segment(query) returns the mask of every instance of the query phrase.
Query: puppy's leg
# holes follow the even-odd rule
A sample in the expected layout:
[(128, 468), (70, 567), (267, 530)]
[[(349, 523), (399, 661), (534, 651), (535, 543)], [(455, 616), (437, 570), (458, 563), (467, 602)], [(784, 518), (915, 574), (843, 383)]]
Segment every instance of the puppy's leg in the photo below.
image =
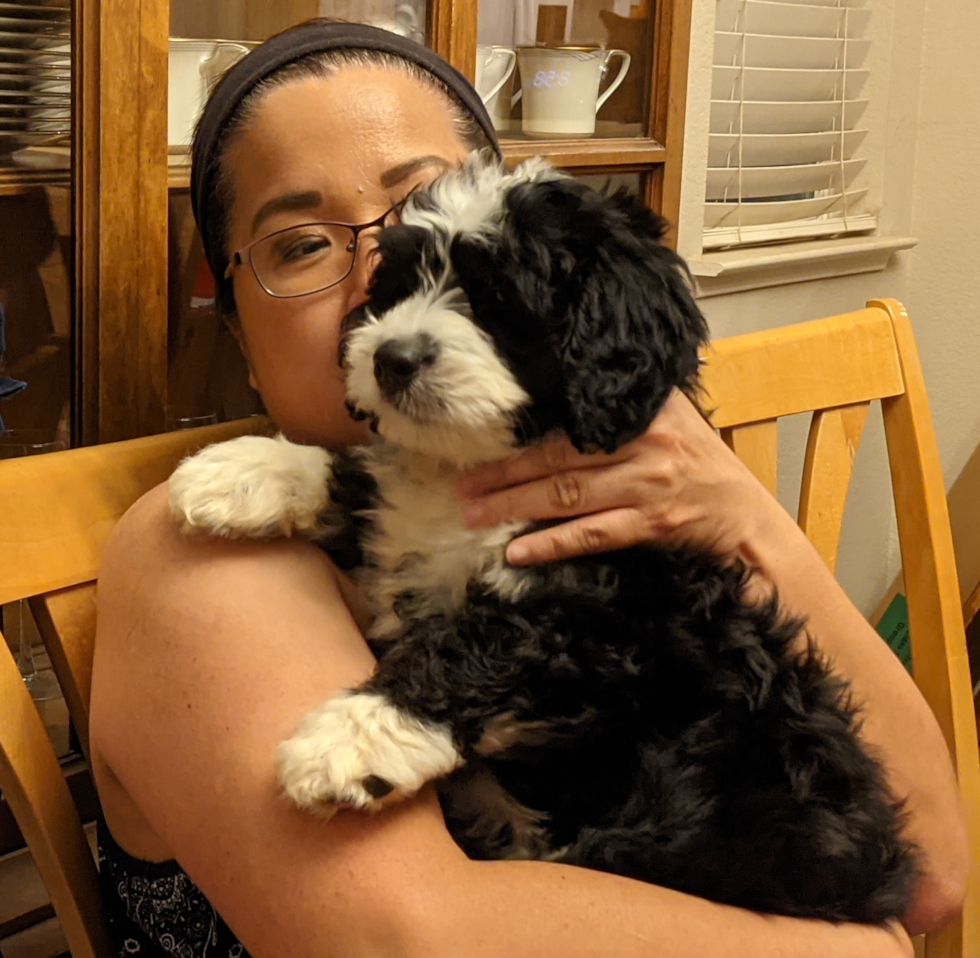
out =
[(199, 531), (226, 538), (264, 538), (290, 535), (294, 533), (313, 535), (322, 528), (330, 500), (329, 485), (332, 475), (333, 456), (322, 448), (291, 443), (282, 437), (243, 436), (233, 440), (209, 446), (180, 464), (169, 480), (170, 511), (184, 532)]
[(553, 716), (530, 714), (532, 704), (543, 700), (534, 687), (548, 680), (547, 655), (539, 640), (542, 631), (524, 618), (511, 617), (498, 605), (493, 613), (463, 614), (452, 618), (436, 616), (409, 624), (406, 634), (385, 654), (374, 677), (356, 690), (331, 698), (304, 720), (296, 734), (279, 747), (279, 778), (290, 800), (305, 808), (327, 801), (372, 810), (387, 802), (415, 793), (426, 781), (446, 775), (462, 764), (466, 754), (501, 755), (511, 747), (546, 741), (558, 734), (567, 733), (592, 714), (584, 703), (576, 706), (576, 715)]
[(448, 826), (454, 839), (469, 857), (479, 859), (543, 859), (551, 853), (546, 824), (547, 816), (523, 805), (506, 790), (487, 766), (477, 758), (439, 783), (439, 795)]
[(427, 722), (396, 708), (382, 695), (363, 690), (336, 694), (305, 716), (294, 734), (277, 749), (278, 778), (290, 800), (299, 807), (329, 815), (331, 804), (371, 811), (379, 810), (383, 801), (412, 795), (428, 781), (447, 774), (463, 762), (447, 727)]

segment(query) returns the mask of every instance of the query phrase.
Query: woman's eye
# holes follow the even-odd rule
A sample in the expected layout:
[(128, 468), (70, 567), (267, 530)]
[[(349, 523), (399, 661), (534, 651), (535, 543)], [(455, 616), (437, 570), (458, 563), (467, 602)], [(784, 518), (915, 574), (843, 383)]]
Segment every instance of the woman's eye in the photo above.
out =
[(320, 234), (311, 234), (286, 241), (276, 250), (278, 260), (284, 264), (300, 262), (307, 258), (314, 256), (330, 248), (331, 244), (328, 238)]

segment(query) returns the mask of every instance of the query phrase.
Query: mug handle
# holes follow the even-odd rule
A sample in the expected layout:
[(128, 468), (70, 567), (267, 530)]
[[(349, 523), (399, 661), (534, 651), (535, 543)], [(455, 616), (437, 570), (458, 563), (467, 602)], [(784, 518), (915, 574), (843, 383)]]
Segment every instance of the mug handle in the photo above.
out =
[(205, 96), (209, 95), (211, 90), (220, 76), (236, 62), (250, 52), (250, 48), (241, 44), (229, 41), (222, 41), (216, 44), (215, 48), (209, 57), (201, 63), (199, 70), (201, 76), (205, 81)]
[(622, 62), (618, 75), (612, 83), (597, 101), (596, 106), (596, 113), (617, 88), (621, 85), (630, 66), (631, 62), (631, 56), (625, 51), (617, 49), (607, 50), (606, 65), (615, 56), (621, 56)]
[(516, 51), (508, 48), (503, 48), (495, 51), (491, 58), (498, 53), (507, 54), (510, 58), (510, 64), (504, 75), (488, 94), (482, 98), (484, 104), (489, 103), (497, 93), (501, 90), (504, 85), (512, 76), (517, 64), (517, 56)]

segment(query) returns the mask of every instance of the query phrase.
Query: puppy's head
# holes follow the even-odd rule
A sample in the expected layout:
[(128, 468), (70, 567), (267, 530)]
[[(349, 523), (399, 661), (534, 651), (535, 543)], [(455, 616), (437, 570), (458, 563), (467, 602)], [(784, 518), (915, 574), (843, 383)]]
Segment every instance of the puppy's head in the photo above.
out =
[(411, 197), (402, 212), (402, 223), (380, 234), (380, 260), (366, 304), (348, 318), (348, 394), (353, 410), (374, 420), (379, 433), (390, 441), (463, 464), (496, 457), (553, 431), (563, 430), (580, 450), (611, 450), (642, 433), (674, 386), (691, 387), (697, 377), (698, 347), (707, 336), (706, 324), (692, 298), (684, 262), (660, 243), (666, 223), (624, 192), (600, 194), (534, 160), (509, 174), (495, 164), (474, 160)]

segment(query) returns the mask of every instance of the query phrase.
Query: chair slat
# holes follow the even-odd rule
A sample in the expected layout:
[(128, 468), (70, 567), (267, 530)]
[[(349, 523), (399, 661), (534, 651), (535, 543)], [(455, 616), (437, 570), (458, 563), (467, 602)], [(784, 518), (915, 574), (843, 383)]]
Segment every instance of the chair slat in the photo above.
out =
[(805, 458), (798, 517), (799, 524), (833, 573), (835, 568), (845, 504), (855, 456), (869, 409), (869, 402), (814, 412), (809, 434)]
[(103, 924), (98, 888), (98, 875), (83, 828), (49, 738), (15, 662), (4, 640), (0, 637), (0, 754), (0, 786), (28, 845), (56, 912), (73, 958), (108, 958), (110, 952)]
[(778, 421), (773, 419), (741, 426), (725, 428), (721, 430), (721, 437), (737, 456), (772, 494), (776, 496), (777, 484)]
[(893, 331), (888, 315), (880, 309), (867, 309), (833, 318), (734, 337), (714, 343), (703, 354), (702, 384), (706, 393), (702, 406), (712, 412), (712, 424), (721, 428), (901, 394), (904, 388)]
[(183, 457), (205, 445), (246, 433), (268, 431), (268, 421), (259, 417), (229, 423), (35, 457), (0, 462), (0, 604), (94, 580), (97, 576), (102, 548), (119, 518), (146, 491), (166, 479)]
[[(906, 392), (881, 402), (895, 504), (908, 607), (908, 620), (915, 680), (931, 708), (946, 739), (956, 769), (967, 821), (972, 862), (980, 862), (980, 764), (969, 665), (942, 473), (922, 373), (908, 315), (896, 300), (874, 302), (890, 314), (898, 343)], [(927, 955), (963, 958), (975, 954), (980, 938), (980, 874), (973, 868), (963, 915), (940, 933), (927, 937)]]
[(96, 619), (96, 582), (89, 582), (30, 599), (30, 606), (62, 691), (85, 758), (90, 759), (88, 735), (89, 711)]

